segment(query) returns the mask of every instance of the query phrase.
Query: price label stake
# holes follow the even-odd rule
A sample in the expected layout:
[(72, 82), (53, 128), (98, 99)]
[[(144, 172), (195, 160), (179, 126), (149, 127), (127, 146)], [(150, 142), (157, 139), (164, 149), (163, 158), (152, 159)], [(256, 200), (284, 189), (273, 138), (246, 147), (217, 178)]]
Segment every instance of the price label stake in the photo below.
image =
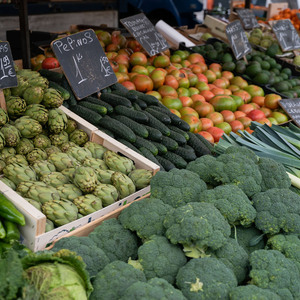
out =
[(258, 21), (257, 20), (252, 10), (248, 9), (238, 9), (237, 11), (238, 17), (239, 15), (240, 20), (242, 23), (245, 30), (247, 30), (259, 27)]
[(290, 117), (295, 123), (299, 128), (300, 126), (300, 98), (296, 98), (292, 99), (285, 99), (279, 100), (279, 103), (282, 108)]
[(164, 37), (157, 31), (149, 19), (142, 13), (136, 15), (126, 18), (121, 19), (120, 21), (131, 34), (141, 45), (150, 56), (153, 56), (166, 50), (170, 47)]
[(99, 91), (104, 88), (109, 86), (117, 82), (117, 79), (114, 73), (102, 47), (95, 33), (92, 29), (89, 29), (72, 35), (56, 40), (51, 43), (51, 47), (56, 56), (59, 61), (65, 75), (68, 80), (73, 91), (77, 98), (77, 99), (81, 99)]

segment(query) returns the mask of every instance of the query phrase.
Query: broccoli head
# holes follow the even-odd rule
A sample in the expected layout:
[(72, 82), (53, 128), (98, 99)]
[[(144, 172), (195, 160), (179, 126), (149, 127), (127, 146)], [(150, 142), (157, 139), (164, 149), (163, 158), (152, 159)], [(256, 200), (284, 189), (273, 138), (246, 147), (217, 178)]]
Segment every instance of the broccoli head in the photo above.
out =
[(237, 286), (237, 280), (233, 272), (221, 261), (215, 258), (209, 257), (199, 258), (192, 259), (184, 266), (178, 272), (176, 279), (176, 284), (186, 298), (190, 300), (219, 299), (228, 299), (228, 295), (230, 290)]
[(143, 271), (147, 279), (158, 277), (162, 278), (173, 284), (177, 275), (179, 268), (183, 266), (187, 261), (186, 257), (181, 248), (178, 246), (170, 243), (166, 237), (162, 236), (152, 236), (149, 240), (139, 247), (138, 252), (138, 261), (129, 260), (128, 263), (133, 265), (134, 267), (139, 268)]
[(145, 276), (143, 272), (126, 263), (122, 261), (114, 261), (105, 266), (102, 270), (98, 273), (93, 281), (93, 286), (94, 290), (89, 298), (92, 300), (119, 300), (124, 293), (126, 289), (134, 283), (138, 281), (146, 282)]
[(285, 257), (282, 253), (276, 250), (257, 250), (252, 253), (251, 254), (249, 259), (251, 268), (249, 275), (251, 279), (250, 283), (256, 285), (261, 288), (265, 289), (269, 289), (280, 296), (282, 300), (283, 299), (291, 300), (294, 299), (300, 299), (300, 274), (295, 262), (290, 259)]
[(193, 172), (183, 169), (172, 169), (170, 172), (162, 171), (157, 172), (155, 176), (151, 180), (150, 185), (151, 193), (151, 197), (158, 198), (164, 202), (174, 207), (182, 206), (189, 202), (198, 202), (199, 195), (202, 191), (206, 190), (206, 185), (203, 180), (200, 179), (198, 175)]
[(255, 220), (255, 224), (257, 228), (263, 231), (264, 233), (274, 235), (282, 231), (291, 234), (300, 234), (300, 195), (293, 192), (289, 189), (282, 189), (274, 188), (268, 190), (264, 192), (258, 193), (252, 198), (253, 204), (257, 212), (257, 216)]
[(254, 285), (246, 285), (244, 286), (238, 286), (231, 290), (229, 294), (230, 300), (279, 300), (281, 299), (278, 295), (271, 291), (272, 290), (260, 288)]
[(129, 206), (123, 210), (120, 214), (118, 218), (119, 222), (123, 225), (123, 227), (132, 231), (135, 231), (139, 237), (143, 239), (147, 239), (153, 235), (163, 235), (165, 231), (163, 224), (164, 219), (166, 214), (172, 207), (165, 203), (161, 200), (156, 198), (146, 198), (139, 201), (134, 202)]
[(230, 226), (229, 224), (217, 208), (212, 203), (206, 203), (192, 202), (190, 203), (172, 210), (167, 214), (164, 223), (166, 230), (165, 234), (172, 244), (182, 244), (184, 247), (185, 256), (196, 258), (207, 255), (204, 252), (209, 249), (215, 250), (223, 246), (226, 242), (230, 234)]
[(262, 175), (261, 191), (263, 192), (269, 190), (267, 189), (276, 188), (289, 188), (291, 185), (291, 181), (288, 175), (287, 175), (285, 167), (281, 164), (270, 158), (266, 158), (262, 157), (259, 160), (258, 165), (260, 172)]
[(68, 249), (77, 253), (77, 255), (81, 256), (86, 265), (86, 269), (91, 277), (93, 277), (111, 261), (109, 259), (102, 249), (98, 248), (94, 241), (89, 237), (80, 237), (72, 236), (70, 237), (62, 238), (56, 242), (54, 246), (51, 250), (56, 251), (63, 249)]
[(139, 281), (134, 283), (129, 287), (126, 290), (124, 294), (119, 300), (162, 300), (160, 299), (169, 300), (186, 300), (181, 291), (175, 288), (169, 283), (165, 280), (161, 278), (153, 278), (146, 282), (141, 282)]
[(94, 229), (88, 236), (94, 241), (97, 246), (103, 250), (110, 260), (111, 262), (115, 260), (119, 260), (127, 262), (130, 257), (135, 258), (137, 257), (138, 241), (137, 237), (134, 233), (127, 229), (123, 228), (123, 226), (119, 223), (117, 219), (113, 218), (108, 220), (103, 221), (101, 225)]
[(247, 159), (249, 159), (253, 161), (255, 163), (257, 163), (259, 158), (258, 157), (255, 153), (255, 152), (245, 146), (230, 146), (225, 150), (225, 154), (240, 154), (247, 157)]
[(226, 218), (230, 225), (238, 225), (249, 226), (253, 223), (256, 216), (256, 211), (251, 202), (247, 196), (238, 186), (231, 184), (225, 184), (227, 185), (222, 185), (209, 190), (203, 191), (199, 198), (200, 202), (206, 202), (214, 204), (218, 208), (222, 215)]

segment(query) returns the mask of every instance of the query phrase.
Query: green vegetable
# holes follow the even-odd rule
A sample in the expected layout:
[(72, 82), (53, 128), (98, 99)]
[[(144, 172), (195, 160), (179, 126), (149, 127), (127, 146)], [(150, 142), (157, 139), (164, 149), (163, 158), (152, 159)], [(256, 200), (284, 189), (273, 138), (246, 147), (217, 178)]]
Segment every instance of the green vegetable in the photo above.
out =
[(53, 88), (59, 91), (61, 94), (64, 100), (68, 100), (70, 98), (70, 94), (69, 91), (64, 88), (59, 84), (53, 81), (49, 80), (49, 87)]
[(129, 108), (123, 105), (118, 105), (114, 107), (114, 110), (118, 115), (122, 115), (127, 117), (139, 123), (145, 124), (149, 121), (149, 117), (147, 117), (145, 113), (141, 111), (137, 111), (131, 108)]
[(176, 168), (181, 169), (185, 169), (187, 165), (187, 162), (179, 155), (170, 151), (168, 151), (161, 157), (165, 158), (170, 161), (174, 164)]
[(259, 299), (266, 300), (280, 300), (281, 298), (275, 293), (270, 290), (265, 288), (261, 288), (254, 285), (248, 284), (249, 285), (235, 287), (230, 291), (229, 296), (231, 300), (255, 300)]
[(163, 157), (159, 155), (158, 155), (154, 157), (156, 158), (155, 159), (159, 162), (157, 163), (162, 166), (161, 171), (169, 171), (175, 168), (176, 168), (174, 164), (170, 161)]
[(127, 95), (132, 95), (137, 97), (137, 98), (142, 100), (146, 102), (148, 106), (149, 105), (158, 105), (159, 102), (157, 98), (151, 95), (146, 94), (138, 91), (132, 90), (131, 90), (127, 92), (126, 97), (130, 97)]
[(114, 110), (114, 108), (109, 104), (108, 103), (101, 100), (97, 98), (90, 96), (87, 97), (83, 99), (83, 100), (90, 103), (96, 104), (102, 106), (103, 106), (107, 109), (107, 113), (111, 114)]
[(132, 105), (131, 101), (126, 98), (115, 94), (109, 93), (102, 93), (100, 96), (100, 100), (104, 101), (108, 103), (114, 107), (115, 107), (118, 105), (122, 105), (127, 107), (130, 108), (132, 107)]
[(39, 70), (39, 72), (42, 76), (47, 78), (49, 80), (49, 84), (51, 80), (52, 81), (59, 83), (61, 82), (64, 75), (63, 74), (63, 73), (54, 72), (50, 70), (46, 69), (43, 69)]
[(14, 240), (20, 241), (20, 233), (17, 224), (13, 222), (6, 220), (4, 220), (3, 223), (5, 230), (6, 233), (5, 240), (10, 242)]
[(6, 232), (2, 221), (0, 219), (0, 239), (4, 239), (6, 236)]
[(158, 154), (158, 148), (150, 141), (139, 136), (136, 136), (136, 139), (134, 143), (133, 143), (135, 147), (137, 147), (139, 149), (143, 147), (147, 149), (155, 156)]
[(162, 136), (162, 134), (159, 130), (150, 126), (146, 125), (143, 126), (147, 129), (149, 136), (148, 134), (148, 139), (152, 141), (161, 142), (163, 134)]
[(161, 142), (168, 150), (169, 151), (175, 151), (178, 147), (179, 146), (177, 142), (173, 139), (167, 136), (164, 136), (163, 134)]
[(94, 111), (95, 112), (101, 115), (106, 115), (107, 113), (107, 108), (99, 104), (90, 103), (90, 102), (82, 100), (83, 101), (79, 101), (78, 104), (80, 106), (82, 106)]
[(193, 148), (187, 145), (183, 146), (179, 146), (174, 152), (176, 154), (180, 156), (186, 161), (188, 162), (193, 161), (197, 159), (197, 157)]
[(210, 149), (202, 140), (198, 139), (195, 133), (189, 132), (188, 131), (189, 139), (187, 142), (187, 144), (193, 148), (197, 156), (200, 157), (203, 155), (207, 155), (212, 154)]
[(148, 112), (147, 111), (143, 111), (144, 114), (149, 118), (148, 122), (148, 126), (150, 126), (158, 130), (163, 134), (161, 135), (169, 136), (170, 134), (170, 129), (163, 123), (153, 116)]
[(70, 107), (70, 110), (78, 115), (89, 122), (94, 125), (98, 125), (102, 117), (100, 114), (88, 108), (81, 106), (78, 105)]
[(167, 125), (171, 124), (171, 120), (170, 117), (162, 112), (160, 112), (157, 110), (153, 108), (146, 108), (145, 111), (149, 113), (163, 123)]
[(10, 200), (6, 198), (3, 194), (0, 194), (0, 216), (6, 220), (13, 222), (22, 226), (26, 225), (25, 224), (25, 218), (16, 208), (11, 202)]

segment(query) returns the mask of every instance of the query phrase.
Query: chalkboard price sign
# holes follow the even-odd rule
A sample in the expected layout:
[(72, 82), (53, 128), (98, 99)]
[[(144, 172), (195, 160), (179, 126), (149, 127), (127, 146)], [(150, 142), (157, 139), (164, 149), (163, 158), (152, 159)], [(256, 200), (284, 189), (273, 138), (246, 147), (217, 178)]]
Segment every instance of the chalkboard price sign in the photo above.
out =
[(11, 52), (10, 46), (8, 42), (0, 42), (0, 89), (3, 89), (11, 87), (15, 87), (18, 85), (16, 73), (14, 67), (14, 63), (13, 58)]
[(300, 98), (296, 98), (292, 99), (285, 99), (279, 100), (279, 103), (280, 105), (283, 109), (297, 125), (299, 128), (300, 126)]
[(165, 39), (155, 28), (149, 19), (142, 13), (129, 17), (121, 19), (120, 21), (131, 34), (141, 45), (150, 56), (153, 56), (168, 49), (169, 45)]
[(259, 25), (255, 16), (252, 10), (248, 9), (239, 9), (238, 8), (237, 13), (242, 23), (245, 30), (251, 29), (254, 28), (259, 27)]
[(248, 54), (252, 51), (252, 48), (249, 42), (245, 32), (240, 21), (236, 20), (227, 25), (225, 31), (230, 44), (234, 54), (237, 60), (240, 59)]
[(104, 88), (109, 86), (117, 82), (117, 79), (115, 75), (100, 43), (95, 33), (92, 29), (89, 29), (72, 35), (56, 40), (51, 43), (51, 46), (77, 98), (81, 99), (99, 91)]
[(271, 21), (270, 23), (278, 41), (283, 51), (289, 51), (297, 49), (300, 49), (300, 39), (298, 34), (295, 28), (289, 19), (283, 19), (285, 20)]

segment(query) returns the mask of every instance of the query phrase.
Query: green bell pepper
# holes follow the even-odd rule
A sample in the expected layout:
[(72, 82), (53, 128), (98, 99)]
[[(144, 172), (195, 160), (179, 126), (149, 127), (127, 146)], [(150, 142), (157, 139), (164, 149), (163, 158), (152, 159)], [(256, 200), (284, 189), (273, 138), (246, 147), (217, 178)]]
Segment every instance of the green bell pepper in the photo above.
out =
[(6, 198), (3, 194), (0, 194), (0, 216), (5, 219), (20, 225), (23, 226), (25, 225), (25, 218), (17, 209), (10, 200)]

